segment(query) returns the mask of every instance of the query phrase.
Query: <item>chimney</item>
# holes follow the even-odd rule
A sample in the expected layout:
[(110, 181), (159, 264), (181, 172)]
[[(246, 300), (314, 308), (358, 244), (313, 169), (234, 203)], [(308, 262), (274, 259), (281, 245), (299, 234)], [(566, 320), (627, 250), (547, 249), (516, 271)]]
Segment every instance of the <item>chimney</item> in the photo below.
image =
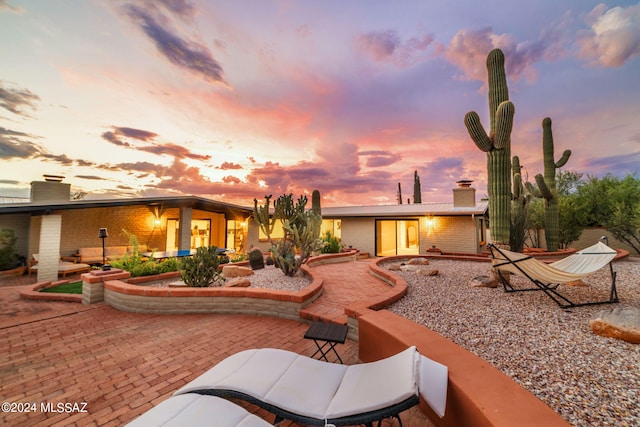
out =
[(64, 176), (50, 175), (44, 175), (44, 181), (35, 181), (31, 182), (31, 193), (30, 198), (31, 202), (69, 202), (71, 195), (70, 188), (71, 184), (62, 183)]
[(476, 190), (470, 186), (473, 181), (469, 180), (460, 180), (455, 183), (459, 186), (453, 189), (453, 204), (454, 208), (463, 207), (475, 207), (475, 196)]

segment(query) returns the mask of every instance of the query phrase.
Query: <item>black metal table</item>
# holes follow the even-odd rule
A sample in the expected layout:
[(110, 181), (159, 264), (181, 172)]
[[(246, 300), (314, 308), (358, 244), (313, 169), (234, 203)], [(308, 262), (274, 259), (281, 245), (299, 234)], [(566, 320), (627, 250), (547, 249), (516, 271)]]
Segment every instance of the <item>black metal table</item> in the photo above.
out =
[(319, 360), (323, 359), (328, 362), (327, 356), (332, 350), (341, 364), (344, 363), (335, 348), (336, 344), (344, 344), (348, 333), (348, 326), (340, 324), (321, 322), (313, 322), (303, 337), (306, 339), (312, 339), (317, 347), (316, 351), (311, 357), (313, 358), (320, 353)]

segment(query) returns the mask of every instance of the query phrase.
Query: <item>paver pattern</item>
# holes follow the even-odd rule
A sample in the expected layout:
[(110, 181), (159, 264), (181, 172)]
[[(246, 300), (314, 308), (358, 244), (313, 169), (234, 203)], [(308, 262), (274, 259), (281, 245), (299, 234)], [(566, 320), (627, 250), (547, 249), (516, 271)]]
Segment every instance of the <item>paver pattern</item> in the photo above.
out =
[[(278, 318), (242, 315), (200, 314), (168, 315), (129, 313), (118, 311), (102, 303), (89, 306), (70, 302), (25, 301), (19, 298), (20, 291), (35, 279), (22, 278), (0, 282), (0, 400), (18, 404), (35, 403), (35, 411), (27, 413), (0, 413), (0, 424), (12, 426), (117, 426), (125, 424), (168, 397), (176, 390), (231, 354), (250, 348), (275, 347), (310, 356), (316, 350), (313, 341), (302, 338), (309, 323)], [(343, 314), (342, 306), (375, 294), (386, 285), (368, 274), (365, 261), (313, 267), (325, 277), (325, 294), (314, 304), (321, 304), (319, 311)], [(405, 426), (426, 426), (430, 423), (417, 407), (401, 414)], [(338, 348), (346, 364), (358, 363), (358, 343), (349, 340)], [(272, 422), (272, 415), (251, 405), (243, 404), (246, 408)], [(50, 411), (59, 403), (68, 404), (61, 413)], [(297, 426), (293, 422), (284, 426)]]

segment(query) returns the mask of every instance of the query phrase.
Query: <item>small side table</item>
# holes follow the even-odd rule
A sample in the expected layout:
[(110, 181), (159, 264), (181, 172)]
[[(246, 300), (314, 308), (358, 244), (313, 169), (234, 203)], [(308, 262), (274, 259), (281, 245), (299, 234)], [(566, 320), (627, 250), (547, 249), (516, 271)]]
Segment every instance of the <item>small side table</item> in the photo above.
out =
[(312, 339), (317, 347), (317, 351), (310, 357), (314, 358), (319, 354), (318, 360), (323, 359), (328, 362), (327, 355), (332, 351), (337, 357), (338, 360), (342, 365), (343, 361), (335, 348), (336, 344), (344, 344), (348, 333), (348, 326), (346, 325), (322, 322), (313, 322), (303, 337), (306, 339)]

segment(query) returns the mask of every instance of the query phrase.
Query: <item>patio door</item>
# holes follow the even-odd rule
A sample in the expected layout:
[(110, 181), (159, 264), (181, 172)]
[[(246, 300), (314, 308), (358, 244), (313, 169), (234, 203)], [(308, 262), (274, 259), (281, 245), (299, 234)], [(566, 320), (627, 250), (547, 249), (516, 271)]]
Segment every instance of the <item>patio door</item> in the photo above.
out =
[[(190, 226), (191, 232), (191, 239), (190, 248), (195, 249), (199, 247), (206, 247), (210, 246), (211, 228), (211, 220), (207, 219), (193, 219)], [(179, 219), (167, 219), (167, 238), (166, 247), (168, 251), (177, 250), (178, 238), (180, 223)]]
[(419, 220), (376, 220), (376, 256), (407, 255), (415, 255), (419, 254)]

